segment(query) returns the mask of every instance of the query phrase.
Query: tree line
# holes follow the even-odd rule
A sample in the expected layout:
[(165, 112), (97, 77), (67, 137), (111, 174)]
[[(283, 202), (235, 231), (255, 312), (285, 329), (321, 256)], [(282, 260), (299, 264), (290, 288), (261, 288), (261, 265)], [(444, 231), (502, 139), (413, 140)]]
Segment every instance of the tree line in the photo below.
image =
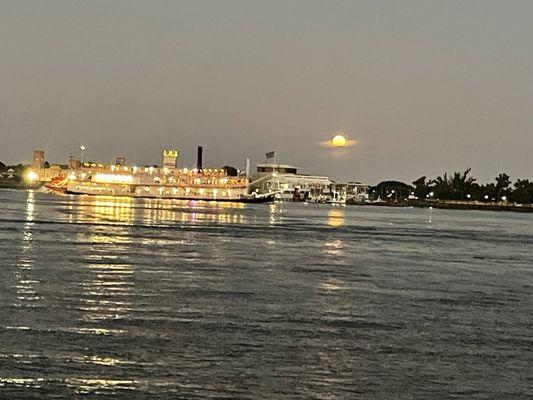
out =
[(520, 204), (533, 204), (533, 183), (526, 179), (517, 179), (513, 183), (509, 175), (502, 173), (495, 177), (494, 181), (484, 184), (477, 183), (477, 178), (470, 176), (471, 169), (469, 168), (464, 171), (451, 174), (446, 173), (433, 179), (423, 176), (412, 182), (412, 185), (397, 181), (385, 181), (370, 189), (374, 199), (380, 199), (391, 202), (397, 202), (410, 200), (447, 200), (493, 202), (508, 202)]

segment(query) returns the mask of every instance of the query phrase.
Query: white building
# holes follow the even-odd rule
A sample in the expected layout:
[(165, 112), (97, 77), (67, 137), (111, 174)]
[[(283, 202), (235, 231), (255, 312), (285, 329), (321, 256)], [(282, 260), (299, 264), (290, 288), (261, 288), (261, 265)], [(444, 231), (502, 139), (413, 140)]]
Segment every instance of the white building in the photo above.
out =
[(284, 164), (262, 163), (257, 165), (257, 171), (250, 176), (249, 191), (255, 191), (261, 194), (272, 193), (277, 193), (277, 197), (282, 200), (293, 201), (349, 203), (353, 204), (363, 202), (368, 199), (368, 185), (358, 182), (341, 183), (332, 181), (329, 177), (321, 176), (299, 174), (297, 167)]
[(367, 202), (369, 199), (369, 185), (361, 182), (348, 182), (346, 185), (346, 202), (349, 204), (354, 204)]
[(277, 197), (282, 200), (293, 201), (299, 201), (303, 200), (315, 202), (326, 202), (331, 196), (331, 180), (327, 177), (298, 174), (297, 167), (284, 164), (279, 164), (263, 163), (257, 165), (257, 172), (253, 173), (250, 178), (250, 190), (263, 194), (270, 193), (277, 193)]

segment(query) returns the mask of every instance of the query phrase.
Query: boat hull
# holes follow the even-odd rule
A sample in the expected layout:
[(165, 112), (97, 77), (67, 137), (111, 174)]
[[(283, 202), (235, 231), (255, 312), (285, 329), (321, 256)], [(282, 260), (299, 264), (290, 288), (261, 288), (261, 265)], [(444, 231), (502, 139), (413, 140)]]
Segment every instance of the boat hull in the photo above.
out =
[[(70, 195), (89, 196), (104, 196), (119, 197), (136, 198), (151, 199), (174, 200), (199, 201), (218, 202), (227, 202), (248, 203), (253, 204), (274, 202), (275, 198), (274, 195), (270, 195), (253, 197), (252, 196), (231, 198), (221, 198), (199, 197), (166, 196), (162, 197), (156, 196), (147, 196), (123, 194), (115, 194), (113, 195), (81, 192), (65, 189), (62, 193)], [(53, 192), (58, 193), (57, 188)]]

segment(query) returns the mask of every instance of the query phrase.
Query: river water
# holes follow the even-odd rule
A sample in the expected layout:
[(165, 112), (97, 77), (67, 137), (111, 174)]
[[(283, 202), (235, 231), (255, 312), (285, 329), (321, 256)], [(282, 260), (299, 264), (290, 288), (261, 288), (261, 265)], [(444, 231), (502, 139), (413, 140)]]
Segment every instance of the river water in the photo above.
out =
[(293, 204), (252, 205), (94, 197), (60, 197), (38, 192), (0, 190), (0, 399), (50, 398), (197, 399), (524, 399), (533, 398), (533, 215), (491, 212)]

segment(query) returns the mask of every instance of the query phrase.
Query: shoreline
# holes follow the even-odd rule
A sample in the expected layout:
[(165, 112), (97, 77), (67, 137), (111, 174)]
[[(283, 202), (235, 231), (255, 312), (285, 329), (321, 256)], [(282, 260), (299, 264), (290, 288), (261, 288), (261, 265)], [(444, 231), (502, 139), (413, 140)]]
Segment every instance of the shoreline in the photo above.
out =
[(495, 211), (506, 212), (533, 213), (533, 204), (520, 205), (510, 204), (488, 203), (457, 201), (438, 201), (434, 200), (429, 202), (410, 201), (394, 203), (390, 203), (386, 202), (382, 203), (366, 203), (360, 204), (365, 206), (386, 207), (397, 207), (404, 208), (408, 207), (425, 208), (431, 208), (457, 210)]
[[(486, 203), (471, 201), (443, 201), (433, 200), (431, 201), (420, 201), (386, 202), (346, 203), (346, 206), (385, 207), (408, 208), (408, 207), (425, 208), (431, 208), (469, 211), (467, 210), (484, 211), (513, 212), (524, 213), (533, 213), (533, 204), (518, 205), (512, 204), (490, 203)], [(12, 185), (8, 186), (0, 185), (0, 190), (36, 190), (40, 189), (43, 185), (27, 185), (21, 184), (19, 185)]]

